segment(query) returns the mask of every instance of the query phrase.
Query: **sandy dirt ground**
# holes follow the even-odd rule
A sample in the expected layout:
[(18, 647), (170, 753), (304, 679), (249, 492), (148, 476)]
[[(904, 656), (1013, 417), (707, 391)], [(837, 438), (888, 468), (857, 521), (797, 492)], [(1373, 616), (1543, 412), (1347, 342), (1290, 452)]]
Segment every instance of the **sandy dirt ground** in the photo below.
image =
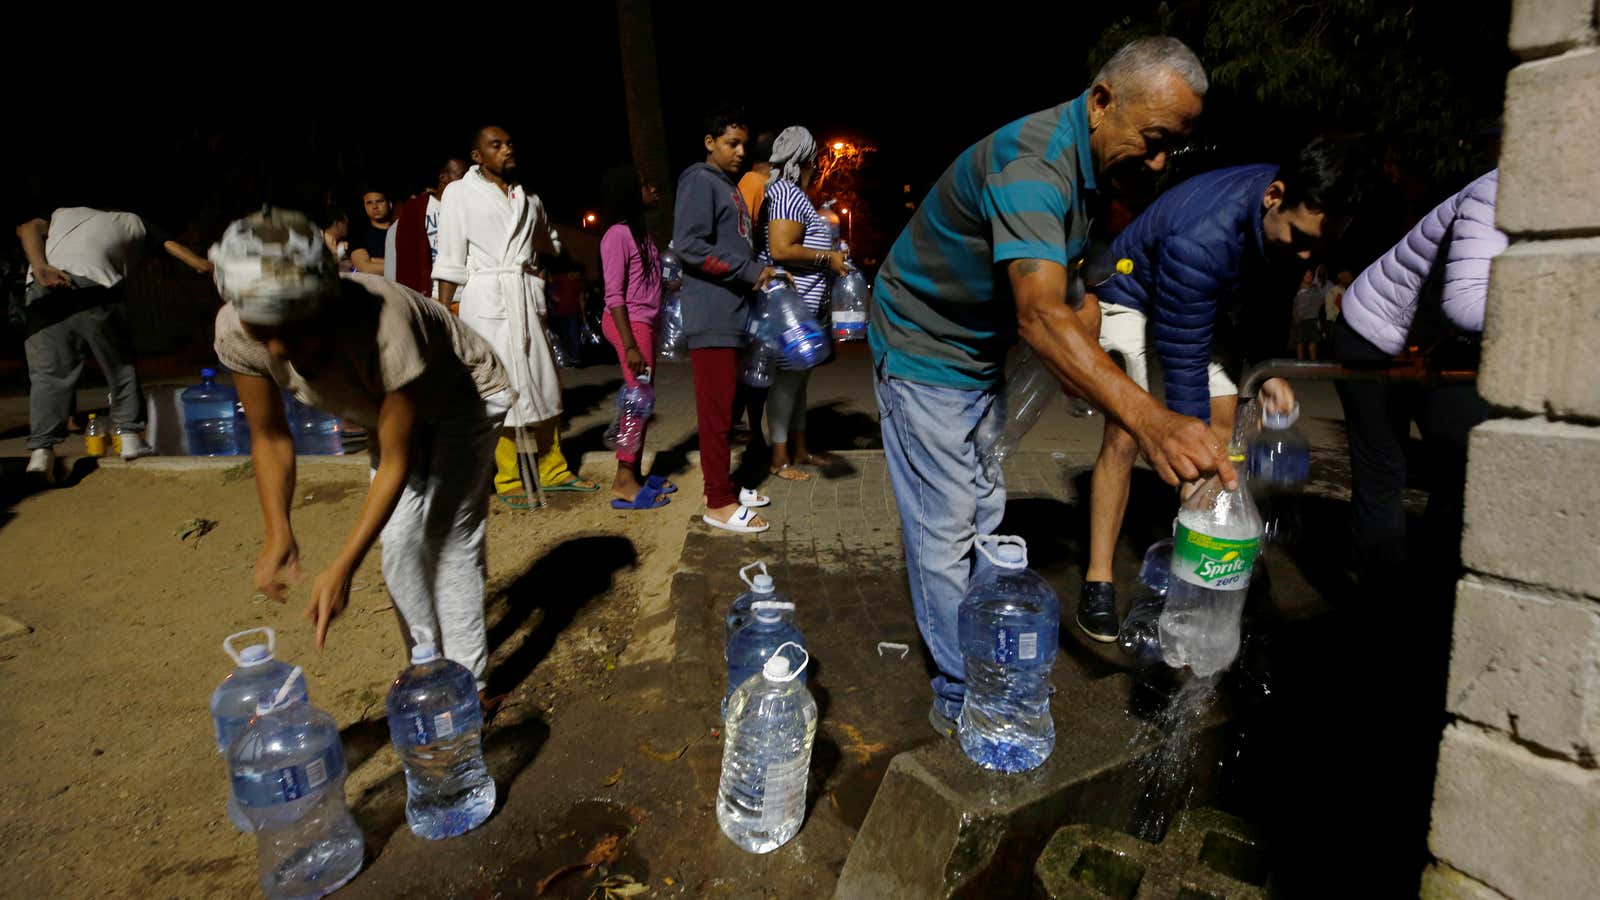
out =
[[(6, 874), (0, 895), (22, 897), (89, 896), (256, 896), (254, 840), (235, 831), (224, 817), (225, 778), (207, 712), (209, 694), (232, 667), (219, 645), (228, 633), (263, 624), (277, 629), (279, 657), (305, 667), (312, 700), (335, 717), (343, 731), (351, 774), (346, 790), (368, 834), (370, 860), (397, 826), (393, 796), (400, 769), (382, 721), (386, 686), (404, 665), (404, 645), (373, 551), (356, 576), (352, 603), (319, 653), (303, 611), (310, 578), (286, 605), (252, 602), (251, 577), (262, 529), (252, 480), (239, 470), (160, 471), (135, 468), (92, 472), (72, 486), (13, 500), (0, 527), (0, 615), (25, 623), (32, 631), (0, 640), (0, 867)], [(560, 494), (545, 511), (513, 513), (493, 503), (490, 521), (490, 690), (511, 695), (491, 729), (546, 731), (571, 699), (603, 689), (627, 647), (641, 603), (664, 603), (687, 521), (681, 510), (655, 515), (611, 511), (601, 495)], [(330, 560), (357, 514), (365, 487), (365, 469), (356, 464), (302, 466), (293, 518), (308, 573)], [(217, 524), (200, 539), (179, 537), (180, 525), (198, 517)], [(698, 497), (698, 472), (681, 477), (682, 496)]]

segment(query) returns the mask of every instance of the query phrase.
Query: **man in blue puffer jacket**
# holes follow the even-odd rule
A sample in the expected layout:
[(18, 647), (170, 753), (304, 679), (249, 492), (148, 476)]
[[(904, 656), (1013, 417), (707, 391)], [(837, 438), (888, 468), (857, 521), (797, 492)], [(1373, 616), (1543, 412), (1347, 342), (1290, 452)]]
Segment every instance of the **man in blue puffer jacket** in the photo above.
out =
[[(1353, 143), (1317, 138), (1285, 166), (1249, 165), (1218, 170), (1189, 179), (1162, 195), (1113, 241), (1112, 254), (1133, 261), (1132, 273), (1116, 275), (1096, 289), (1101, 324), (1099, 341), (1110, 354), (1121, 359), (1130, 377), (1148, 390), (1147, 340), (1152, 340), (1163, 368), (1166, 403), (1172, 411), (1210, 421), (1222, 442), (1231, 437), (1237, 388), (1213, 355), (1213, 339), (1220, 306), (1239, 298), (1250, 270), (1295, 257), (1308, 261), (1343, 234), (1366, 192), (1369, 169)], [(1126, 430), (1108, 418), (1092, 481), (1090, 559), (1076, 619), (1090, 638), (1103, 642), (1115, 640), (1118, 629), (1111, 561), (1126, 506), (1137, 446)], [(1264, 404), (1271, 409), (1289, 409), (1294, 395), (1280, 378), (1263, 386)]]

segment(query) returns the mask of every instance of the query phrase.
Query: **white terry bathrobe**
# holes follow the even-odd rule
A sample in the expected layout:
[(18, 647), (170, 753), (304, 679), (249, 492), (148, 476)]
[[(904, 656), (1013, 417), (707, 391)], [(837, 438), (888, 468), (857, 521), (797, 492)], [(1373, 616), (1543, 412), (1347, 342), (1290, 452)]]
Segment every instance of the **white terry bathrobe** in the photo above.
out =
[(526, 193), (521, 185), (513, 184), (507, 194), (481, 175), (478, 166), (472, 166), (465, 177), (447, 186), (441, 200), (437, 256), (433, 265), (433, 279), (464, 285), (456, 294), (461, 322), (483, 337), (494, 349), (508, 375), (518, 400), (505, 417), (505, 426), (523, 428), (557, 417), (562, 413), (561, 390), (553, 355), (543, 325), (545, 306), (544, 280), (531, 273), (537, 252), (560, 254), (561, 245), (538, 196)]

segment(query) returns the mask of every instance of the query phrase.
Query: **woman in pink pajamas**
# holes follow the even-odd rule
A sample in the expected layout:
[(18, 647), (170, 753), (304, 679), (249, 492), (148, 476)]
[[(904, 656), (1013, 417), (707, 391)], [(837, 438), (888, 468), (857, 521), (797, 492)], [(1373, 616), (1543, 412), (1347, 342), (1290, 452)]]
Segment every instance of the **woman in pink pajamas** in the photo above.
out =
[[(645, 225), (645, 210), (659, 198), (653, 185), (643, 184), (632, 165), (610, 170), (604, 183), (605, 213), (609, 226), (600, 243), (605, 293), (605, 312), (601, 330), (617, 351), (626, 388), (646, 383), (654, 362), (654, 330), (661, 303), (661, 274), (659, 252)], [(624, 509), (649, 509), (665, 505), (676, 488), (660, 476), (641, 478), (640, 461), (643, 454), (643, 422), (639, 423), (640, 434), (638, 442), (618, 444), (617, 471), (612, 487), (614, 507)]]

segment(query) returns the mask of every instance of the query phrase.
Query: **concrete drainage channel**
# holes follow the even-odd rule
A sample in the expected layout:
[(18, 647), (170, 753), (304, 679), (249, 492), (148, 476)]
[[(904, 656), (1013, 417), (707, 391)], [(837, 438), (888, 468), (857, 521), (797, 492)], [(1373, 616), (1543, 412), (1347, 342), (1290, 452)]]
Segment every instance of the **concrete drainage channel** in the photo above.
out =
[(954, 740), (936, 741), (894, 757), (851, 849), (837, 886), (838, 898), (968, 898), (1010, 896), (1155, 898), (1180, 896), (1224, 900), (1262, 896), (1248, 884), (1260, 862), (1212, 873), (1206, 860), (1222, 861), (1243, 855), (1259, 861), (1259, 844), (1247, 828), (1218, 814), (1193, 810), (1179, 813), (1163, 844), (1148, 844), (1122, 832), (1144, 817), (1173, 813), (1181, 806), (1198, 807), (1213, 800), (1227, 718), (1215, 708), (1191, 731), (1194, 749), (1188, 783), (1171, 798), (1148, 796), (1149, 759), (1161, 751), (1165, 738), (1125, 712), (1134, 680), (1125, 673), (1090, 679), (1069, 670), (1055, 676), (1058, 744), (1051, 758), (1038, 771), (1008, 776), (979, 769), (964, 757)]

